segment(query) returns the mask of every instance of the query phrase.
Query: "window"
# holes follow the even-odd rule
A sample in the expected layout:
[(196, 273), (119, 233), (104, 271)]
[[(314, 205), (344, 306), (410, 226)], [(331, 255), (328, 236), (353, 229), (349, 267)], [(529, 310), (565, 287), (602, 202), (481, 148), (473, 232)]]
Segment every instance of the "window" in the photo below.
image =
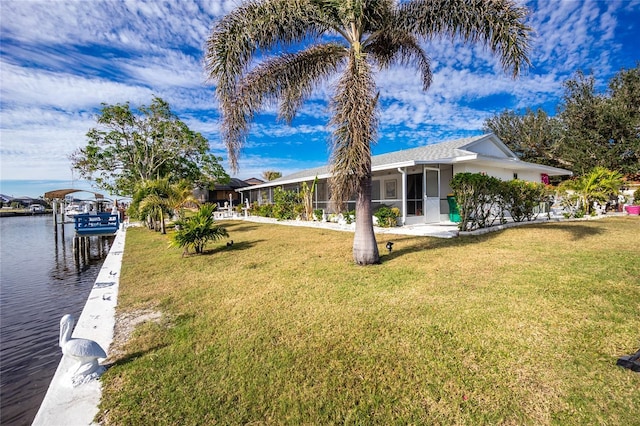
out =
[(397, 194), (396, 189), (397, 181), (395, 180), (386, 180), (385, 183), (385, 199), (395, 199), (397, 198)]

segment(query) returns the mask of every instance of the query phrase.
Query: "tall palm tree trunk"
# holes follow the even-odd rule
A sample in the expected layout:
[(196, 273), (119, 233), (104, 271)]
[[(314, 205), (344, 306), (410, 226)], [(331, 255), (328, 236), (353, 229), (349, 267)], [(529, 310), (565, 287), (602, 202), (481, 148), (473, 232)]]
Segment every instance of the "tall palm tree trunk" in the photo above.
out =
[(367, 176), (361, 179), (361, 184), (357, 186), (356, 195), (356, 226), (353, 247), (353, 256), (356, 263), (360, 265), (367, 265), (379, 263), (379, 254), (373, 226), (371, 198), (372, 190), (372, 183), (371, 172)]

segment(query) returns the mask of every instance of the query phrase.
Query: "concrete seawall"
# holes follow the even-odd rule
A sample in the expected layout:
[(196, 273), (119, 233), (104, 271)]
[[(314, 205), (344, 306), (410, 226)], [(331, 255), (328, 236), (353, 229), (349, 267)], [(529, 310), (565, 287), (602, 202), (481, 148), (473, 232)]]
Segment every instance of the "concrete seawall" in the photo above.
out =
[[(86, 303), (74, 329), (72, 338), (86, 338), (96, 341), (109, 354), (109, 347), (113, 339), (115, 323), (115, 309), (117, 301), (120, 274), (126, 234), (126, 228), (122, 227), (118, 232), (100, 271)], [(34, 420), (33, 425), (49, 426), (54, 425), (66, 425), (70, 426), (95, 424), (93, 420), (98, 411), (98, 406), (101, 396), (101, 384), (99, 380), (94, 380), (73, 388), (71, 378), (75, 362), (63, 356), (50, 385), (44, 399)], [(67, 312), (59, 312), (61, 317)]]

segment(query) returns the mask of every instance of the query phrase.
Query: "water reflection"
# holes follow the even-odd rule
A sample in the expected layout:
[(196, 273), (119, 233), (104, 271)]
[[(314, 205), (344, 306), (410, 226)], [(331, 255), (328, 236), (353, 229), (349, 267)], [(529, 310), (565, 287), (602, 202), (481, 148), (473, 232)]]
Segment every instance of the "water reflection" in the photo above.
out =
[(55, 227), (51, 216), (12, 217), (0, 219), (0, 378), (0, 425), (27, 425), (31, 423), (44, 396), (61, 356), (57, 343), (60, 317), (67, 312), (79, 317), (104, 259), (108, 252), (114, 237), (76, 237), (72, 224), (59, 224)]

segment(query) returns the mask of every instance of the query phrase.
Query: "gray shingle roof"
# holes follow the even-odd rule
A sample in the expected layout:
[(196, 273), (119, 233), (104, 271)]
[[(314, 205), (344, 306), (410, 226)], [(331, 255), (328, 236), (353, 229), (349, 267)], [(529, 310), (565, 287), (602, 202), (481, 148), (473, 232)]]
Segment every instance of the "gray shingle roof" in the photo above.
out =
[(449, 141), (427, 145), (415, 148), (397, 151), (385, 154), (377, 155), (372, 157), (372, 167), (378, 167), (390, 164), (401, 163), (411, 161), (427, 161), (427, 162), (439, 160), (449, 159), (466, 154), (460, 151), (467, 146), (477, 141), (486, 137), (487, 135), (470, 137)]
[[(421, 162), (429, 162), (454, 158), (461, 155), (465, 155), (465, 152), (460, 152), (463, 148), (477, 141), (486, 137), (487, 135), (470, 137), (437, 143), (414, 148), (397, 151), (389, 153), (372, 156), (372, 166), (375, 168), (381, 168), (387, 165), (414, 161)], [(302, 179), (328, 175), (330, 170), (329, 166), (325, 165), (317, 168), (302, 170), (277, 179), (269, 182), (268, 184), (293, 182)]]

